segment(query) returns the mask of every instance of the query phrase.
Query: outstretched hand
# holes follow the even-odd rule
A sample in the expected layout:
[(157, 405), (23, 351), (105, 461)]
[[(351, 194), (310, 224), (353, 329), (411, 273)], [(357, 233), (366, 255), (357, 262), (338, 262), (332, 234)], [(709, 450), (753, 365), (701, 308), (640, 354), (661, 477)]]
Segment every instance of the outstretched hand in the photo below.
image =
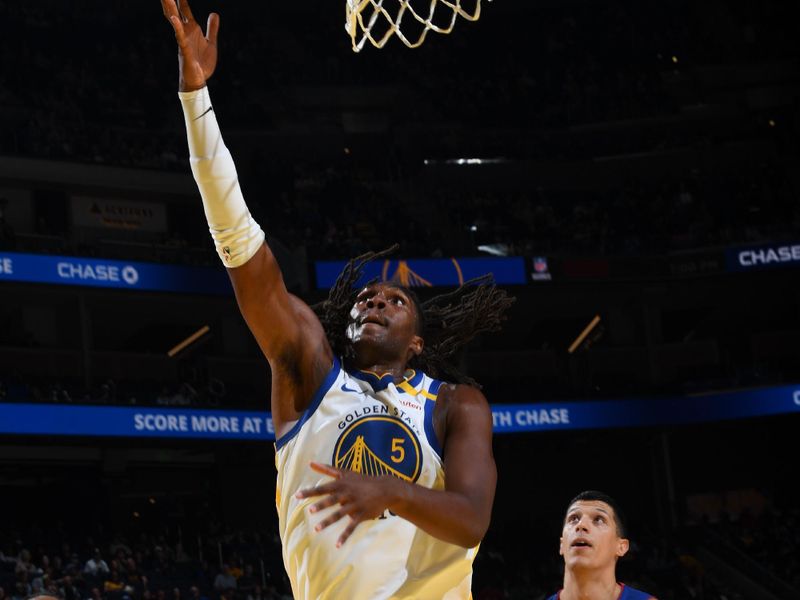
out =
[(206, 85), (206, 81), (214, 72), (217, 61), (217, 39), (220, 19), (217, 13), (209, 14), (205, 35), (194, 18), (187, 0), (161, 0), (164, 15), (173, 27), (179, 48), (179, 71), (180, 75), (179, 86), (180, 91), (190, 91), (200, 89)]
[(347, 516), (351, 517), (350, 521), (335, 545), (340, 548), (360, 523), (382, 516), (386, 509), (399, 499), (403, 482), (393, 476), (367, 476), (347, 470), (338, 469), (332, 466), (311, 462), (310, 466), (315, 471), (333, 477), (333, 481), (314, 487), (299, 491), (295, 497), (302, 499), (319, 496), (326, 496), (309, 508), (310, 512), (314, 513), (337, 504), (341, 507), (316, 525), (315, 530), (320, 531)]

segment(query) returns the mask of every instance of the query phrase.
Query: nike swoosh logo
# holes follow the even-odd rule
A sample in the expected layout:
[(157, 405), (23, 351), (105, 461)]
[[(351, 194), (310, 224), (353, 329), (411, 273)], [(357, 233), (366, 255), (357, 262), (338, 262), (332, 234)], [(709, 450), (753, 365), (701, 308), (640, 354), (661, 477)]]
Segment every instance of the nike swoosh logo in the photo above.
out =
[(205, 116), (211, 112), (213, 112), (213, 106), (209, 106), (209, 108), (200, 115), (194, 119), (195, 121), (200, 119)]
[(347, 387), (346, 384), (342, 384), (341, 389), (341, 390), (345, 392), (349, 392), (359, 394), (367, 395), (366, 392), (360, 390), (352, 389)]

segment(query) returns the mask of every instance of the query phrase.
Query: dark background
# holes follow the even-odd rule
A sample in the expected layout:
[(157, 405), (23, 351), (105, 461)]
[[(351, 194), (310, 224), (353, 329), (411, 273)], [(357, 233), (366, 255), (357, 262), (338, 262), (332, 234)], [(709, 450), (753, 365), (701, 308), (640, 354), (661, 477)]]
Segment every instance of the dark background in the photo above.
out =
[[(503, 332), (477, 340), (459, 359), (494, 404), (691, 394), (798, 383), (800, 316), (796, 268), (736, 274), (725, 270), (725, 250), (745, 245), (798, 243), (798, 138), (800, 119), (797, 33), (792, 2), (493, 1), (478, 23), (459, 22), (452, 36), (430, 35), (423, 47), (411, 51), (393, 39), (384, 49), (352, 53), (338, 4), (193, 2), (201, 23), (210, 9), (222, 13), (219, 68), (209, 87), (250, 208), (269, 235), (292, 290), (311, 303), (321, 298), (309, 274), (315, 259), (342, 259), (400, 242), (402, 257), (509, 255), (548, 258), (554, 281), (510, 288), (517, 299)], [(218, 266), (189, 169), (177, 89), (175, 40), (157, 2), (0, 2), (0, 250)], [(496, 436), (495, 451), (500, 475), (493, 523), (475, 565), (475, 598), (541, 598), (557, 589), (561, 578), (557, 544), (562, 514), (572, 495), (596, 487), (616, 496), (629, 514), (634, 548), (619, 577), (664, 598), (799, 598), (795, 415), (701, 426)], [(274, 599), (287, 592), (275, 531), (273, 447), (262, 444), (4, 437), (0, 441), (0, 599), (53, 584), (68, 597), (124, 599), (188, 593), (193, 583), (208, 597)], [(0, 284), (0, 401), (245, 408), (268, 407), (269, 372), (230, 297), (200, 297), (6, 283)], [(169, 224), (165, 232), (87, 230), (72, 223), (71, 203), (74, 196), (161, 203)], [(132, 590), (118, 589), (113, 577), (77, 576), (96, 545)], [(222, 562), (255, 569), (234, 594), (213, 589)], [(212, 333), (173, 360), (165, 350), (206, 323)], [(602, 324), (575, 354), (566, 349), (596, 313)], [(64, 559), (47, 579), (43, 557)], [(458, 165), (460, 158), (483, 158), (484, 165)], [(32, 554), (29, 568), (18, 569), (24, 549)]]

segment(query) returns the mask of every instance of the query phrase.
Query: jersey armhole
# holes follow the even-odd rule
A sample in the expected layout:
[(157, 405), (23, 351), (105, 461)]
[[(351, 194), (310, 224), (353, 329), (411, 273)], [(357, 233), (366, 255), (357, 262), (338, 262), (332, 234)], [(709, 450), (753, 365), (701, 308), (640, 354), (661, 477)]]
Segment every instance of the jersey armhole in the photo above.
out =
[(444, 460), (441, 441), (438, 438), (433, 423), (433, 418), (438, 392), (443, 382), (438, 380), (434, 380), (429, 387), (428, 392), (425, 396), (424, 415), (424, 430), (428, 443), (437, 455), (442, 462)]
[(304, 424), (309, 420), (321, 403), (324, 397), (338, 377), (341, 367), (339, 359), (334, 356), (332, 367), (315, 393), (308, 407), (301, 417), (290, 430), (275, 441), (276, 451), (278, 451), (286, 444), (298, 434)]

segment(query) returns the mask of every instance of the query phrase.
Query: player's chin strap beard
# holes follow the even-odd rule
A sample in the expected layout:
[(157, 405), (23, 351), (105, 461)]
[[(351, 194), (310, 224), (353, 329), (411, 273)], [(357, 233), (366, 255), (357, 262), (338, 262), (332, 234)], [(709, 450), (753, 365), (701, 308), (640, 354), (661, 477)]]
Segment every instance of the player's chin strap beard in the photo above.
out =
[(265, 235), (258, 223), (252, 218), (242, 195), (235, 166), (230, 153), (223, 140), (213, 109), (207, 86), (199, 90), (179, 93), (184, 113), (189, 147), (191, 168), (202, 197), (205, 213), (218, 255), (226, 267), (231, 268), (243, 265), (256, 253), (264, 242)]

